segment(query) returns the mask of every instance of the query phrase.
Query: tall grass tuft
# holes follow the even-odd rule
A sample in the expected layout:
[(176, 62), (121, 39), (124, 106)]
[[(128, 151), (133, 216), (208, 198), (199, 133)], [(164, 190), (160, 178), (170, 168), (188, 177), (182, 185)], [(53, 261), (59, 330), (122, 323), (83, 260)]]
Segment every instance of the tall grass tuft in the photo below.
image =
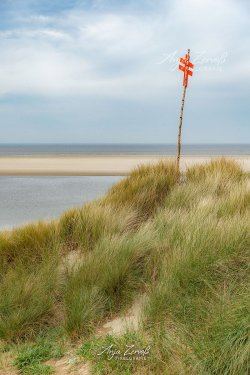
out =
[(84, 251), (90, 251), (102, 237), (109, 235), (121, 234), (127, 231), (133, 230), (137, 226), (138, 218), (137, 213), (128, 208), (124, 209), (124, 208), (117, 209), (114, 205), (104, 204), (100, 201), (85, 205), (82, 209), (74, 209), (67, 212), (63, 215), (59, 222), (59, 231), (60, 237), (65, 246), (67, 251), (79, 248)]
[(21, 262), (27, 266), (36, 264), (52, 254), (56, 248), (58, 243), (57, 232), (57, 225), (53, 222), (48, 223), (38, 222), (40, 223), (27, 225), (23, 227), (15, 229), (12, 231), (7, 231), (0, 233), (0, 275), (2, 276), (7, 269), (15, 264), (15, 262)]
[(101, 321), (102, 318), (123, 309), (131, 302), (136, 293), (142, 288), (146, 278), (146, 260), (153, 247), (151, 243), (152, 239), (143, 230), (133, 235), (118, 237), (105, 237), (99, 242), (92, 252), (85, 256), (77, 269), (70, 269), (67, 276), (64, 299), (66, 311), (65, 323), (67, 331), (74, 336), (79, 336), (90, 333), (96, 323)]
[(108, 193), (105, 198), (105, 201), (119, 207), (131, 207), (139, 212), (142, 218), (147, 218), (154, 213), (156, 209), (160, 206), (171, 189), (178, 181), (179, 175), (176, 163), (163, 161), (154, 165), (143, 165), (134, 170), (129, 177), (116, 184)]
[(221, 178), (226, 178), (232, 180), (238, 180), (243, 176), (243, 172), (241, 167), (236, 163), (232, 160), (228, 159), (222, 157), (211, 161), (210, 163), (203, 164), (188, 168), (186, 174), (189, 179), (199, 181), (206, 179), (207, 177), (211, 178), (217, 175)]
[(34, 337), (40, 333), (44, 328), (53, 322), (55, 295), (54, 296), (57, 280), (57, 263), (50, 258), (50, 262), (42, 264), (38, 267), (34, 267), (34, 271), (30, 272), (21, 264), (9, 270), (0, 285), (0, 338), (8, 341), (12, 340), (16, 341)]

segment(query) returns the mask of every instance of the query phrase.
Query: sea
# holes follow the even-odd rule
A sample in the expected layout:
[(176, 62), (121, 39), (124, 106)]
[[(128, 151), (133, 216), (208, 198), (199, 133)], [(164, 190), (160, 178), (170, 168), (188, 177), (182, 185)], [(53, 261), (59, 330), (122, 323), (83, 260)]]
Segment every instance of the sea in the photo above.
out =
[(65, 210), (75, 207), (80, 207), (85, 203), (100, 197), (114, 184), (122, 178), (118, 176), (86, 176), (76, 177), (72, 176), (68, 177), (55, 177), (51, 176), (47, 177), (16, 177), (0, 176), (0, 230), (8, 229), (39, 220), (49, 220), (59, 217)]
[[(166, 156), (176, 155), (177, 148), (175, 144), (121, 144), (115, 143), (117, 144), (0, 144), (0, 156), (12, 156), (53, 155), (57, 156), (84, 155), (168, 155)], [(250, 155), (250, 144), (182, 144), (182, 155)]]
[[(22, 177), (0, 176), (0, 230), (10, 229), (36, 221), (41, 220), (50, 220), (58, 217), (66, 210), (73, 207), (79, 207), (87, 202), (101, 197), (114, 184), (124, 177), (118, 176), (72, 176), (58, 177), (54, 176), (44, 177), (32, 177), (28, 176)], [(166, 155), (168, 156), (176, 154), (176, 145), (170, 144), (0, 144), (0, 157), (34, 156), (41, 155), (45, 156), (98, 155)], [(182, 155), (250, 155), (250, 144), (194, 144), (196, 145), (187, 144), (182, 146)]]

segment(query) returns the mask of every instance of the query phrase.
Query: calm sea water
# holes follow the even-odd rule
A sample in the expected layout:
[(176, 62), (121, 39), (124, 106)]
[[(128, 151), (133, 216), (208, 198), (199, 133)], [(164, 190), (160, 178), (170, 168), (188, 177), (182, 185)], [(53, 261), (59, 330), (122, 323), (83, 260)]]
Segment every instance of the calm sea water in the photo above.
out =
[(92, 177), (84, 176), (82, 177), (0, 177), (0, 230), (10, 228), (37, 220), (44, 220), (58, 217), (62, 213), (69, 208), (79, 206), (104, 194), (113, 184), (121, 179), (121, 177), (108, 177), (110, 176)]
[[(35, 155), (89, 155), (93, 154), (106, 155), (112, 154), (119, 155), (134, 155), (153, 154), (176, 155), (176, 145), (170, 144), (20, 144), (22, 145), (14, 144), (0, 144), (0, 156)], [(215, 145), (209, 144), (191, 144), (182, 146), (182, 153), (186, 155), (250, 155), (250, 144), (219, 144)]]

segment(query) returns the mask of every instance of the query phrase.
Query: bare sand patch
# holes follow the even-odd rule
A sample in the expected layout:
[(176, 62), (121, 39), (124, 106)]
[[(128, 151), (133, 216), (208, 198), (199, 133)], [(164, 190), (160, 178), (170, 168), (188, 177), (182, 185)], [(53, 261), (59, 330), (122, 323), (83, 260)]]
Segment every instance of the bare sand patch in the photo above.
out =
[[(11, 176), (9, 175), (23, 176), (27, 175), (62, 176), (70, 175), (75, 176), (94, 175), (98, 176), (111, 175), (128, 175), (132, 169), (141, 164), (150, 164), (155, 163), (161, 160), (175, 160), (174, 156), (167, 156), (162, 155), (156, 156), (100, 156), (79, 156), (71, 157), (59, 156), (43, 157), (39, 156), (25, 157), (0, 157), (0, 175)], [(214, 156), (183, 156), (181, 159), (181, 169), (184, 171), (187, 167), (208, 162), (212, 159), (217, 158)], [(250, 171), (250, 155), (244, 156), (226, 156), (229, 158), (239, 163), (245, 171)]]
[(143, 296), (138, 297), (134, 303), (124, 315), (117, 317), (108, 321), (100, 327), (97, 331), (97, 335), (103, 336), (107, 334), (120, 335), (124, 333), (127, 329), (138, 330), (141, 320), (141, 313), (146, 299), (146, 295), (141, 295)]

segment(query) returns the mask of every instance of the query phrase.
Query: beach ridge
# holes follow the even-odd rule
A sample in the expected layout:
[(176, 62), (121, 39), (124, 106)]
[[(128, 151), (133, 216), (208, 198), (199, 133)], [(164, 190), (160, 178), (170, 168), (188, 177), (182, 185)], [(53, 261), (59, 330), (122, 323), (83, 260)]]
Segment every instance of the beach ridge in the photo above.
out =
[[(112, 176), (119, 175), (128, 175), (132, 169), (141, 164), (152, 164), (160, 160), (174, 160), (176, 156), (152, 155), (108, 155), (60, 156), (35, 156), (0, 156), (0, 176), (49, 176), (53, 175), (58, 176), (88, 176), (101, 176), (108, 175)], [(188, 167), (198, 164), (203, 164), (221, 156), (206, 156), (186, 155), (181, 158), (181, 167), (183, 171)], [(250, 172), (250, 155), (234, 155), (232, 156), (223, 156), (239, 163), (245, 172)]]

